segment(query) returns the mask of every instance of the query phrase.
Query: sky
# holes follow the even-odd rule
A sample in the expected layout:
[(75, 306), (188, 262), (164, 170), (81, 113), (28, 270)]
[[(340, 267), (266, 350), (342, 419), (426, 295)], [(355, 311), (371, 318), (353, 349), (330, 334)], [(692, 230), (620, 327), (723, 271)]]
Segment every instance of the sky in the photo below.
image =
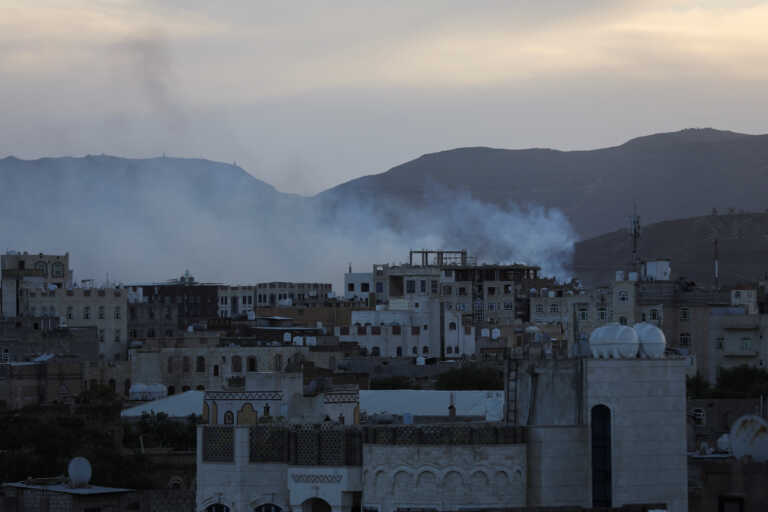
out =
[(282, 191), (309, 195), (361, 175), (377, 173), (426, 153), (462, 146), (539, 147), (586, 149), (616, 145), (636, 136), (691, 127), (712, 127), (750, 133), (766, 133), (766, 88), (768, 81), (768, 1), (658, 0), (529, 0), (479, 1), (438, 0), (373, 2), (365, 0), (305, 1), (97, 0), (0, 0), (0, 157), (12, 155), (22, 158), (106, 153), (126, 157), (181, 156), (233, 162)]

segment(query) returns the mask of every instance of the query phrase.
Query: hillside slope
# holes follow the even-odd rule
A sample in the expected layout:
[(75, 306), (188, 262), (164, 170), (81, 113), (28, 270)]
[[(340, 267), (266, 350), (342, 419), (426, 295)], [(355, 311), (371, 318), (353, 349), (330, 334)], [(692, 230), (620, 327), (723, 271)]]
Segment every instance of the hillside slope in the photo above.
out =
[[(684, 277), (704, 286), (713, 285), (714, 239), (718, 241), (721, 285), (749, 283), (764, 277), (768, 271), (768, 213), (738, 213), (711, 215), (657, 223), (642, 227), (639, 252), (642, 259), (668, 258), (672, 260), (672, 278)], [(626, 269), (631, 261), (632, 241), (628, 230), (621, 230), (576, 243), (573, 266), (574, 274), (588, 284), (606, 283), (615, 277), (615, 270)]]
[(768, 135), (748, 135), (709, 129), (690, 129), (676, 132), (637, 138), (617, 147), (585, 151), (558, 151), (547, 149), (506, 150), (479, 147), (458, 149), (425, 155), (380, 174), (362, 177), (340, 185), (320, 194), (326, 201), (343, 201), (353, 197), (368, 197), (376, 201), (402, 201), (406, 204), (419, 204), (430, 201), (434, 190), (443, 188), (467, 191), (477, 199), (503, 205), (512, 202), (522, 206), (532, 204), (561, 209), (571, 221), (577, 233), (585, 239), (626, 226), (636, 200), (647, 222), (703, 215), (715, 208), (725, 209), (733, 207), (762, 211), (768, 204), (763, 192), (768, 185)]

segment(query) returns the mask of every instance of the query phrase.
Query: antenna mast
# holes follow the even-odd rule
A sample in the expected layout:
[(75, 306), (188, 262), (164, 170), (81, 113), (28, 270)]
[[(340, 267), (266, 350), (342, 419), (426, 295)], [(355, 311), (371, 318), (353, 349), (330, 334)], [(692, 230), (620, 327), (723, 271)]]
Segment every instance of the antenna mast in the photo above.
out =
[(631, 232), (633, 248), (632, 251), (632, 264), (636, 271), (639, 266), (639, 250), (640, 228), (640, 218), (637, 212), (637, 203), (635, 200), (634, 204), (633, 215), (631, 221)]
[(715, 290), (720, 290), (719, 279), (719, 253), (718, 240), (716, 237), (714, 240), (714, 260), (713, 262), (714, 266), (713, 271), (714, 269), (714, 284)]

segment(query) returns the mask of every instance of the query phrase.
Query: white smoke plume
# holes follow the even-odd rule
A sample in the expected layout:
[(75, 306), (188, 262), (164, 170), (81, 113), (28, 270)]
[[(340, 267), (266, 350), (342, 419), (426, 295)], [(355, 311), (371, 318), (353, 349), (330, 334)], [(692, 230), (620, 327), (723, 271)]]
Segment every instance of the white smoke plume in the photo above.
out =
[(337, 289), (350, 262), (356, 271), (370, 271), (373, 264), (406, 261), (409, 249), (466, 249), (480, 261), (495, 263), (518, 262), (542, 266), (543, 274), (565, 279), (576, 236), (567, 219), (558, 210), (510, 205), (503, 207), (478, 201), (467, 194), (432, 186), (417, 207), (396, 201), (365, 197), (340, 201), (331, 206), (324, 200), (280, 193), (234, 166), (205, 161), (164, 158), (133, 160), (104, 156), (23, 161), (11, 158), (0, 160), (0, 177), (5, 185), (0, 194), (0, 230), (3, 249), (61, 253), (69, 251), (77, 279), (92, 278), (100, 280), (109, 273), (113, 281), (144, 282), (171, 279), (187, 269), (200, 281), (248, 284), (265, 281), (331, 281)]

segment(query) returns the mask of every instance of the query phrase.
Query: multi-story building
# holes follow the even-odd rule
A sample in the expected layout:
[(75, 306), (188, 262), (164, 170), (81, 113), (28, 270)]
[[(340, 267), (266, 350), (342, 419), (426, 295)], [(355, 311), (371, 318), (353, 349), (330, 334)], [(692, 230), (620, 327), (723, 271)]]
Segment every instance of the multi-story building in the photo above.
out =
[(341, 341), (355, 341), (372, 356), (391, 357), (435, 357), (458, 358), (475, 354), (475, 328), (472, 323), (464, 324), (464, 315), (459, 311), (442, 308), (440, 299), (425, 297), (413, 302), (392, 299), (386, 307), (378, 306), (376, 310), (353, 311), (351, 315), (351, 325), (336, 328), (335, 333)]
[(194, 325), (203, 324), (209, 320), (219, 318), (218, 296), (220, 285), (209, 283), (200, 283), (187, 271), (179, 278), (164, 283), (142, 284), (135, 284), (128, 287), (132, 292), (142, 297), (142, 301), (151, 304), (171, 307), (176, 311), (171, 315), (177, 317), (177, 329), (185, 330)]
[(238, 394), (209, 397), (226, 403), (226, 419), (217, 403), (216, 423), (198, 426), (197, 473), (197, 510), (212, 512), (248, 509), (263, 512), (294, 510), (316, 512), (424, 510), (501, 509), (515, 507), (615, 507), (646, 504), (638, 509), (687, 512), (685, 361), (681, 358), (638, 359), (637, 352), (644, 342), (635, 338), (634, 352), (623, 350), (625, 358), (517, 359), (506, 361), (505, 422), (451, 422), (451, 418), (427, 425), (387, 418), (388, 425), (370, 421), (356, 425), (336, 420), (331, 413), (326, 421), (294, 424), (286, 420), (255, 424), (267, 399), (278, 400), (278, 394), (255, 395), (236, 402)]
[(61, 326), (72, 327), (97, 327), (100, 357), (107, 360), (124, 360), (127, 356), (127, 290), (119, 288), (94, 288), (42, 289), (25, 289), (23, 296), (25, 307), (24, 315), (32, 317), (58, 317)]
[(345, 300), (352, 300), (362, 302), (367, 304), (369, 300), (370, 296), (374, 289), (372, 273), (353, 273), (350, 267), (350, 271), (344, 274), (344, 296)]
[(253, 285), (236, 285), (234, 286), (220, 286), (218, 290), (218, 315), (223, 318), (229, 318), (248, 317), (249, 313), (253, 312), (256, 306), (256, 293), (257, 287)]
[(539, 279), (539, 267), (523, 265), (479, 265), (463, 251), (424, 251), (410, 251), (409, 263), (400, 265), (374, 264), (372, 276), (377, 311), (354, 312), (350, 329), (338, 332), (342, 339), (357, 341), (371, 353), (392, 357), (412, 357), (416, 355), (445, 358), (471, 356), (476, 350), (475, 338), (481, 329), (522, 324), (529, 317), (527, 289), (532, 285), (542, 285), (553, 281)]
[(59, 255), (31, 254), (27, 252), (20, 253), (15, 251), (10, 251), (0, 257), (0, 311), (4, 317), (17, 317), (23, 313), (24, 307), (22, 295), (25, 288), (40, 288), (48, 290), (54, 288), (68, 288), (72, 286), (72, 271), (69, 267), (69, 254)]
[(316, 283), (269, 282), (256, 284), (256, 303), (258, 307), (288, 306), (308, 302), (322, 301), (333, 295), (332, 286), (330, 283)]
[[(148, 386), (162, 385), (169, 395), (190, 390), (220, 390), (226, 388), (231, 379), (250, 378), (261, 372), (294, 372), (309, 362), (315, 367), (333, 370), (344, 356), (344, 352), (323, 347), (313, 347), (238, 339), (222, 339), (221, 346), (217, 346), (220, 338), (196, 337), (169, 338), (155, 338), (149, 346), (130, 350), (131, 384)], [(238, 341), (243, 346), (233, 344)]]

